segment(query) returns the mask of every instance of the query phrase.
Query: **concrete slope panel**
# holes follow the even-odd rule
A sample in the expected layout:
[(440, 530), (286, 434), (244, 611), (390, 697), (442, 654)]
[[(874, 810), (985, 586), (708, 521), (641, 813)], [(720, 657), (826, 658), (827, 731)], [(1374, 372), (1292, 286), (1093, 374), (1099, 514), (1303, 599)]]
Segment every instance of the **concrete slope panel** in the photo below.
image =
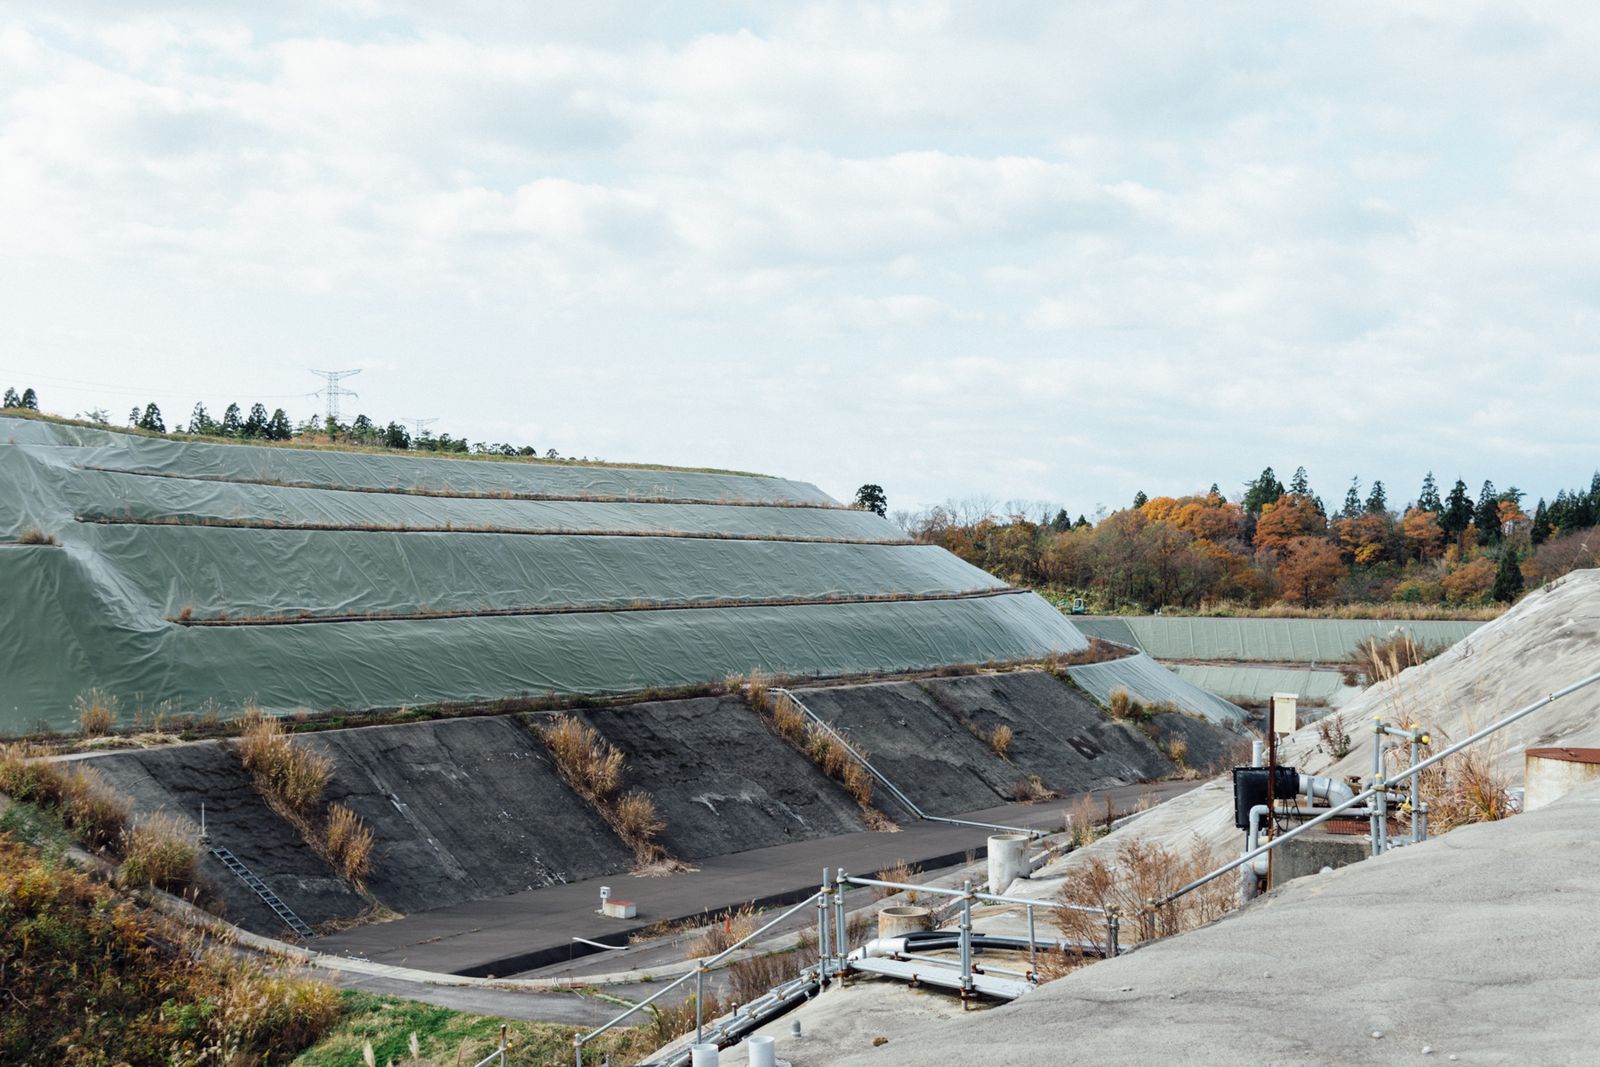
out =
[[(210, 844), (228, 849), (308, 925), (357, 916), (370, 905), (319, 858), (290, 823), (279, 817), (258, 793), (235, 755), (213, 741), (153, 750), (108, 754), (91, 758), (87, 764), (102, 773), (113, 787), (129, 800), (140, 817), (163, 811), (198, 824), (203, 803)], [(287, 927), (245, 884), (207, 852), (200, 864), (201, 877), (222, 901), (228, 918), (248, 929), (274, 937), (287, 936)]]
[(692, 860), (867, 829), (857, 802), (776, 734), (740, 698), (728, 697), (639, 704), (618, 709), (583, 712), (581, 717), (626, 755), (625, 788), (643, 788), (655, 801), (667, 827), (660, 841), (675, 857)]
[(633, 853), (618, 840), (603, 819), (562, 781), (541, 741), (513, 715), (333, 731), (307, 736), (304, 741), (334, 757), (337, 769), (328, 791), (328, 799), (346, 804), (367, 822), (376, 839), (368, 888), (383, 904), (406, 913), (624, 870), (633, 863)]

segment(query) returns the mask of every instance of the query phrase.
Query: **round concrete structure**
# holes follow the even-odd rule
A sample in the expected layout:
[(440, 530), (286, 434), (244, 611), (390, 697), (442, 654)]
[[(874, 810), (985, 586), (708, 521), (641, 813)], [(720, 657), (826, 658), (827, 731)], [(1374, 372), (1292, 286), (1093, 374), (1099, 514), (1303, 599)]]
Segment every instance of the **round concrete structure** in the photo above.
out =
[(1547, 805), (1581, 785), (1600, 778), (1600, 748), (1543, 747), (1526, 749), (1525, 763), (1523, 811), (1529, 811)]
[(890, 938), (930, 929), (932, 924), (931, 909), (919, 906), (893, 906), (882, 909), (878, 915), (878, 938)]

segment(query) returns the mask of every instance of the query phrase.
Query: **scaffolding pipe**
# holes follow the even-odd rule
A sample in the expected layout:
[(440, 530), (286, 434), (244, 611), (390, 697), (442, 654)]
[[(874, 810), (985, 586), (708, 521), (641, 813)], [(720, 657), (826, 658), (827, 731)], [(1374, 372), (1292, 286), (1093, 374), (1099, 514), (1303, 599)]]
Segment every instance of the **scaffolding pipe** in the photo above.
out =
[[(1255, 858), (1344, 812), (1361, 802), (1373, 799), (1383, 791), (1377, 787), (1370, 787), (1309, 820), (1154, 902), (1154, 907), (1163, 907), (1182, 896), (1239, 867)], [(1600, 672), (1596, 672), (1533, 702), (1397, 774), (1391, 784), (1405, 781), (1549, 704), (1586, 687), (1600, 681)]]

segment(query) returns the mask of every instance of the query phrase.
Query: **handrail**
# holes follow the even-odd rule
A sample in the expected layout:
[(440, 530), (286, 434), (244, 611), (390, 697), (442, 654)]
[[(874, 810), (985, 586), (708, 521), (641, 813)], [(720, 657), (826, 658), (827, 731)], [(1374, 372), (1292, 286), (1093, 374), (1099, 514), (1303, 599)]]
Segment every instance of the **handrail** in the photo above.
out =
[(815, 723), (830, 735), (859, 763), (883, 785), (919, 820), (928, 821), (1022, 834), (1034, 839), (1045, 837), (1046, 833), (1040, 830), (947, 817), (934, 816), (926, 813), (847, 741), (841, 734), (808, 707), (788, 689), (773, 686), (769, 691), (780, 694), (790, 701)]
[(623, 1020), (642, 1010), (664, 995), (690, 979), (701, 976), (733, 952), (805, 907), (812, 905), (825, 894), (820, 892), (814, 893), (768, 922), (715, 955), (697, 962), (697, 966), (642, 1001), (630, 1007), (609, 1021), (587, 1034), (575, 1036), (573, 1040), (575, 1048), (580, 1054), (583, 1046), (620, 1024)]
[(1106, 913), (1104, 908), (1045, 899), (1030, 899), (978, 892), (968, 893), (964, 890), (857, 877), (853, 875), (841, 875), (839, 881), (861, 886), (885, 888), (959, 898), (968, 896), (984, 902), (1080, 911), (1102, 915)]
[(1600, 681), (1599, 671), (1533, 702), (1389, 778), (1378, 775), (1374, 785), (1311, 819), (1158, 900), (1151, 901), (1145, 911), (1149, 912), (1169, 904), (1180, 897), (1249, 862), (1363, 801), (1370, 799), (1394, 785), (1414, 778), (1428, 768), (1495, 733), (1543, 707), (1590, 685)]

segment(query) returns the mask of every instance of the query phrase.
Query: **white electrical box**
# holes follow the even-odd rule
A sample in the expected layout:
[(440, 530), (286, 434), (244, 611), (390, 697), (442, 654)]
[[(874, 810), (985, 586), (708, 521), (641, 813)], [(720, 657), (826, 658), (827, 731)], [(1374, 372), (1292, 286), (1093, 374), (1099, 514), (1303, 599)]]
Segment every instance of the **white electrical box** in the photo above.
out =
[(1297, 707), (1298, 693), (1273, 693), (1271, 700), (1271, 728), (1274, 733), (1281, 735), (1293, 733), (1297, 728)]

